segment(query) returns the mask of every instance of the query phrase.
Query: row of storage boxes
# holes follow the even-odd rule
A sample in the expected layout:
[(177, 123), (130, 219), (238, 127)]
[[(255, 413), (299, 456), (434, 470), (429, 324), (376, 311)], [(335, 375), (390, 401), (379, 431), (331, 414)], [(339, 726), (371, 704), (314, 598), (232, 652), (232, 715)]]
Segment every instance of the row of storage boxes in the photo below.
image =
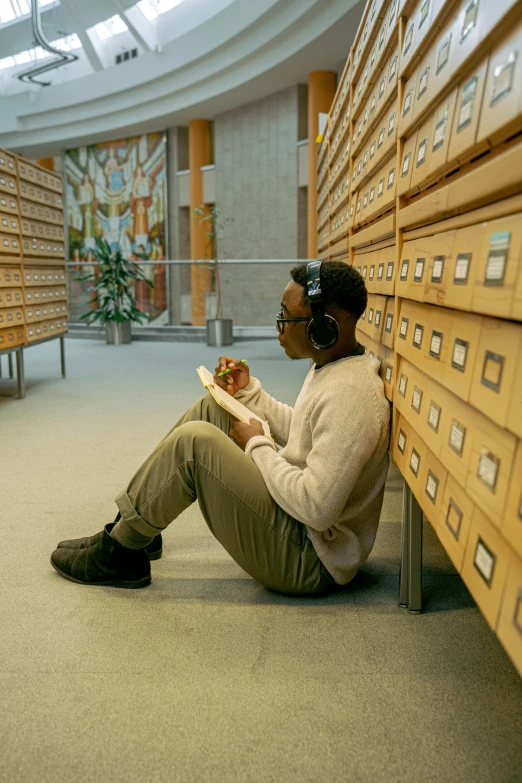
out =
[(515, 482), (513, 470), (521, 464), (517, 457), (517, 437), (499, 426), (486, 415), (467, 404), (424, 373), (412, 363), (401, 357), (399, 361), (394, 398), (395, 408), (410, 424), (425, 444), (455, 479), (482, 508), (495, 525), (501, 527), (505, 521), (507, 508), (512, 517), (513, 508), (520, 509), (522, 487), (519, 471)]
[[(522, 675), (522, 566), (520, 547), (522, 518), (520, 510), (520, 482), (517, 477), (522, 469), (522, 448), (519, 441), (517, 453), (518, 475), (514, 465), (511, 480), (513, 509), (508, 506), (500, 528), (484, 513), (481, 501), (474, 501), (473, 496), (455, 480), (454, 476), (425, 444), (420, 434), (401, 413), (394, 427), (393, 458), (407, 481), (427, 518), (434, 528), (441, 542), (491, 627), (495, 632)], [(479, 455), (479, 473), (484, 474)]]
[[(392, 0), (391, 5), (386, 3), (381, 6), (381, 15), (376, 15), (377, 24), (374, 23), (373, 29), (370, 35), (373, 44), (363, 62), (360, 74), (356, 74), (357, 66), (353, 67), (355, 77), (353, 81), (354, 93), (352, 108), (356, 113), (369, 86), (379, 84), (383, 75), (385, 76), (389, 61), (389, 56), (385, 61), (384, 67), (379, 67), (391, 41), (396, 40), (397, 36), (393, 34), (397, 32), (396, 18), (397, 4), (396, 0)], [(398, 53), (398, 47), (395, 47), (394, 55)], [(356, 53), (353, 60), (355, 65)]]
[(63, 199), (61, 195), (53, 191), (47, 190), (39, 186), (33, 185), (21, 180), (19, 184), (20, 194), (22, 198), (55, 208), (63, 208)]
[(63, 212), (57, 209), (33, 202), (20, 199), (20, 212), (22, 218), (35, 219), (47, 223), (51, 223), (60, 226), (64, 226), (64, 216)]
[(363, 278), (368, 292), (374, 294), (384, 294), (391, 297), (395, 292), (396, 256), (396, 244), (387, 247), (372, 251), (356, 253), (354, 259), (354, 265)]
[(4, 329), (0, 329), (0, 352), (6, 350), (20, 346), (25, 344), (26, 340), (25, 333), (25, 327), (21, 325), (19, 326), (15, 326)]
[(334, 242), (348, 234), (350, 225), (349, 210), (349, 206), (347, 203), (340, 211), (332, 216), (330, 222), (330, 231), (329, 238), (330, 242)]
[(26, 286), (44, 286), (60, 284), (65, 284), (66, 278), (66, 272), (65, 267), (41, 267), (24, 265), (24, 280)]
[(0, 288), (0, 309), (20, 307), (25, 303), (26, 305), (39, 306), (50, 304), (67, 299), (67, 294), (65, 286), (55, 287), (46, 287), (42, 286), (38, 288)]
[(42, 223), (36, 220), (22, 219), (21, 223), (16, 215), (0, 212), (0, 231), (6, 234), (21, 234), (25, 236), (34, 237), (41, 239), (49, 239), (64, 242), (64, 226), (47, 223)]
[(10, 215), (15, 215), (18, 219), (18, 202), (16, 198), (9, 197), (5, 194), (0, 193), (0, 211), (1, 211)]
[(23, 326), (24, 322), (24, 314), (23, 307), (9, 307), (7, 308), (0, 308), (0, 330), (8, 327), (19, 326)]
[(404, 242), (402, 248), (396, 287), (396, 295), (422, 302), (437, 304), (459, 309), (522, 321), (522, 214), (518, 213), (489, 221)]
[[(468, 70), (459, 81), (458, 91), (454, 91), (450, 101), (443, 101), (419, 129), (418, 141), (429, 138), (427, 130), (431, 130), (431, 143), (439, 144), (443, 126), (449, 126), (447, 133), (449, 142), (446, 159), (451, 160), (469, 156), (475, 145), (495, 143), (512, 134), (521, 127), (522, 93), (522, 24), (518, 23), (502, 42), (493, 47), (472, 70)], [(411, 141), (410, 127), (437, 98), (448, 84), (463, 54), (470, 55), (477, 46), (477, 41), (472, 48), (459, 49), (458, 29), (462, 22), (462, 12), (459, 17), (451, 21), (438, 40), (415, 69), (404, 87), (404, 97), (398, 121), (398, 135), (407, 137)], [(480, 3), (483, 8), (504, 5), (500, 0), (494, 3)], [(444, 107), (447, 103), (448, 116), (444, 119)], [(438, 131), (434, 131), (438, 117)]]
[(67, 318), (63, 317), (58, 319), (46, 321), (43, 321), (37, 324), (27, 324), (27, 338), (29, 343), (44, 339), (57, 334), (65, 333), (68, 328), (68, 323)]
[(330, 214), (330, 207), (328, 203), (322, 208), (318, 215), (317, 226), (318, 230), (328, 221)]
[(387, 210), (395, 206), (395, 202), (397, 182), (396, 172), (397, 162), (397, 155), (395, 154), (368, 181), (362, 189), (353, 194), (350, 212), (354, 226), (373, 218), (379, 213)]
[(365, 346), (367, 354), (377, 360), (380, 366), (379, 375), (383, 381), (385, 396), (392, 402), (395, 379), (394, 372), (394, 350), (375, 340), (361, 329), (357, 327), (356, 332), (356, 336), (359, 343)]
[(27, 256), (47, 257), (65, 259), (65, 247), (62, 241), (51, 241), (39, 239), (35, 237), (30, 237), (22, 236), (22, 245), (24, 257)]
[(349, 141), (350, 110), (349, 102), (347, 101), (345, 107), (342, 112), (341, 118), (335, 131), (333, 140), (330, 144), (328, 154), (330, 166), (337, 156), (340, 147), (344, 142), (345, 138)]
[(368, 294), (368, 303), (365, 311), (361, 317), (358, 325), (361, 331), (362, 331), (378, 343), (382, 343), (387, 347), (394, 348), (395, 320), (395, 297), (375, 294)]
[(22, 287), (22, 272), (20, 266), (0, 266), (0, 288), (5, 288)]
[(0, 193), (5, 193), (14, 196), (18, 196), (18, 186), (16, 176), (5, 175), (0, 172)]
[[(352, 49), (353, 55), (353, 72), (356, 77), (359, 68), (364, 61), (365, 57), (365, 51), (376, 38), (377, 34), (376, 28), (380, 26), (381, 19), (389, 12), (387, 0), (373, 0), (371, 4), (367, 4), (358, 29), (355, 36)], [(391, 9), (393, 10), (393, 14), (397, 14), (398, 4), (393, 0), (392, 1)]]
[(397, 47), (383, 64), (383, 69), (379, 74), (378, 82), (371, 91), (359, 114), (355, 119), (352, 141), (353, 152), (357, 154), (364, 140), (369, 132), (376, 129), (376, 125), (384, 112), (388, 103), (392, 103), (396, 98), (397, 92), (398, 50)]
[(18, 158), (17, 162), (18, 166), (18, 173), (19, 179), (35, 183), (56, 192), (61, 196), (62, 192), (62, 182), (61, 178), (45, 169), (28, 163), (22, 159)]
[[(349, 66), (348, 67), (343, 75), (340, 87), (341, 88), (334, 100), (334, 107), (329, 122), (329, 126), (333, 129), (335, 128), (337, 120), (342, 113), (347, 111), (349, 117), (350, 108), (349, 97), (351, 78), (351, 70)], [(324, 153), (321, 148), (318, 153), (320, 157)]]
[(483, 316), (472, 315), (403, 299), (401, 303), (394, 345), (398, 353), (459, 397), (487, 415), (492, 421), (522, 437), (522, 331), (522, 325)]
[(352, 191), (356, 189), (382, 162), (385, 158), (389, 156), (390, 150), (396, 151), (397, 128), (396, 124), (398, 100), (395, 100), (382, 119), (376, 123), (372, 133), (362, 152), (355, 158), (353, 166)]
[(338, 183), (332, 192), (330, 201), (329, 208), (332, 213), (336, 211), (345, 201), (349, 200), (350, 192), (350, 175), (348, 171)]
[(330, 172), (328, 178), (328, 186), (330, 191), (334, 189), (339, 179), (349, 173), (350, 155), (350, 142), (348, 139), (347, 142), (341, 146), (341, 151), (335, 159), (330, 162)]

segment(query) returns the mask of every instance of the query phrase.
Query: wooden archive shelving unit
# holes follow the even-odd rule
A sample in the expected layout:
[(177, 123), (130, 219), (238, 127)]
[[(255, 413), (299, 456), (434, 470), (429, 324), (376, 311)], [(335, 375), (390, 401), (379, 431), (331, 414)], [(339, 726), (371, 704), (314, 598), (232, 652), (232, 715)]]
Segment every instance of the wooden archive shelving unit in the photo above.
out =
[(393, 405), (391, 447), (393, 458), (406, 480), (400, 603), (416, 613), (421, 609), (420, 585), (422, 509), (489, 624), (522, 675), (522, 174), (522, 2), (515, 0), (369, 0), (345, 66), (318, 154), (318, 213), (319, 257), (330, 260), (343, 260), (359, 268), (369, 291), (368, 307), (359, 324), (358, 338), (380, 362), (385, 393)]

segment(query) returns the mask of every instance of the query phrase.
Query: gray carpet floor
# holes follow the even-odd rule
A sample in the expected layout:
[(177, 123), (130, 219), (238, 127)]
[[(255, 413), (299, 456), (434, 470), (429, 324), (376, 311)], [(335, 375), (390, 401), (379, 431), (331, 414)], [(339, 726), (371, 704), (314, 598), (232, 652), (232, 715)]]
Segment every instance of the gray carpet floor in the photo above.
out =
[[(204, 393), (194, 369), (201, 363), (213, 370), (220, 351), (201, 344), (135, 342), (132, 346), (110, 347), (101, 342), (67, 339), (67, 379), (61, 379), (58, 341), (25, 350), (27, 397), (18, 401), (14, 382), (7, 379), (5, 357), (0, 388), (1, 607), (0, 612), (0, 781), (8, 783), (128, 783), (184, 781), (403, 783), (519, 783), (522, 779), (522, 682), (430, 528), (424, 525), (424, 614), (415, 617), (397, 606), (402, 482), (391, 469), (381, 523), (372, 556), (349, 588), (330, 597), (294, 598), (271, 593), (244, 573), (209, 533), (196, 502), (170, 526), (164, 538), (164, 556), (152, 565), (153, 584), (140, 590), (80, 586), (61, 578), (48, 561), (59, 540), (96, 533), (117, 514), (114, 497), (187, 407)], [(310, 365), (308, 361), (290, 362), (275, 341), (239, 343), (226, 351), (247, 360), (267, 391), (292, 405)]]

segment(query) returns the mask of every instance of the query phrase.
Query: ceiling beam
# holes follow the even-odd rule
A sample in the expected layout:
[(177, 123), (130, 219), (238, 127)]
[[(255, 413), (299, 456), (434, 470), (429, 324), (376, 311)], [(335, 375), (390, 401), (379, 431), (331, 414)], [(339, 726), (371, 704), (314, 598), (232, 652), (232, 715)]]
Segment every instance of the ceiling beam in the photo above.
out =
[(82, 29), (78, 29), (77, 34), (83, 47), (86, 56), (91, 66), (95, 72), (98, 72), (104, 70), (104, 66), (86, 30)]

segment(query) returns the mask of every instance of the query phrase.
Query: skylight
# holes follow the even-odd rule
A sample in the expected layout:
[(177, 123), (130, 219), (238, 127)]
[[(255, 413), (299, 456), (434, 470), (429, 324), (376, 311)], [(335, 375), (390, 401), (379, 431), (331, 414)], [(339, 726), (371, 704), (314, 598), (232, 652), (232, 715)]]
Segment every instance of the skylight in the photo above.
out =
[[(31, 4), (30, 0), (0, 0), (0, 24), (4, 24), (23, 17), (29, 15), (31, 11)], [(39, 0), (40, 8), (51, 4), (57, 4), (57, 0)]]
[[(24, 51), (12, 56), (0, 59), (0, 70), (42, 59), (53, 56), (48, 52), (40, 46)], [(75, 33), (64, 38), (51, 42), (51, 46), (64, 51), (70, 51), (82, 48), (80, 40)]]
[(100, 40), (105, 40), (125, 31), (128, 30), (127, 25), (119, 15), (116, 15), (96, 25), (90, 29), (94, 29)]
[(160, 15), (180, 4), (184, 0), (140, 0), (137, 4), (138, 8), (140, 9), (147, 19), (151, 21)]

